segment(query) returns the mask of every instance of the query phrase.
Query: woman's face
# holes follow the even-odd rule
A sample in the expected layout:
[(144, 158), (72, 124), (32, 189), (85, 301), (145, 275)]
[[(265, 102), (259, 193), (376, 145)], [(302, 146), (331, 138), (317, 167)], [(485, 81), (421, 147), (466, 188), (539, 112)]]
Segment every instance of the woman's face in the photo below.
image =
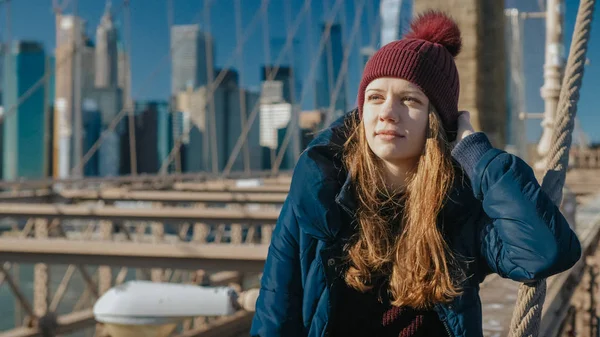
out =
[(421, 154), (425, 141), (428, 122), (429, 100), (419, 88), (406, 80), (395, 78), (379, 78), (369, 83), (366, 89), (363, 110), (363, 122), (368, 145), (375, 154), (386, 163), (397, 166), (415, 162)]

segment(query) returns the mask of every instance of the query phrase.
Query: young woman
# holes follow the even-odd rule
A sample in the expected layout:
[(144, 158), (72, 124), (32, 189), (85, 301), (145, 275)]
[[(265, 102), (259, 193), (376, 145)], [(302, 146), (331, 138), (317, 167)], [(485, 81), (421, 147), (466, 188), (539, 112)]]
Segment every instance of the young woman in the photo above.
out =
[(415, 20), (408, 35), (381, 48), (366, 65), (359, 88), (357, 109), (335, 122), (309, 145), (297, 164), (288, 196), (273, 234), (251, 331), (252, 336), (444, 336), (463, 337), (482, 336), (482, 318), (479, 285), (490, 272), (521, 282), (543, 279), (572, 267), (581, 255), (580, 243), (559, 210), (541, 189), (531, 168), (519, 158), (492, 147), (485, 134), (472, 131), (468, 113), (458, 112), (459, 80), (454, 58), (461, 49), (460, 32), (455, 22), (440, 12), (427, 12)]

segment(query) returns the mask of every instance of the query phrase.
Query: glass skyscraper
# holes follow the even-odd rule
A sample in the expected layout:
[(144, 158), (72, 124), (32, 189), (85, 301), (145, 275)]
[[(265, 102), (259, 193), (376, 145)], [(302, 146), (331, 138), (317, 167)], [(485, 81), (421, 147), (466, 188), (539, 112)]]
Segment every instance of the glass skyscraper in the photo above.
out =
[(48, 171), (48, 162), (45, 139), (46, 124), (48, 120), (45, 110), (45, 86), (40, 86), (25, 100), (17, 106), (18, 99), (40, 79), (44, 76), (46, 64), (46, 57), (42, 46), (39, 42), (23, 41), (15, 41), (9, 50), (4, 54), (4, 91), (3, 95), (4, 107), (3, 140), (3, 180), (11, 180), (19, 178), (36, 179), (45, 177)]
[(137, 161), (137, 169), (138, 173), (158, 173), (163, 162), (168, 156), (172, 145), (172, 121), (170, 117), (168, 102), (149, 101), (143, 102), (136, 102), (135, 113), (135, 134)]
[(185, 90), (188, 86), (195, 88), (206, 85), (208, 80), (207, 58), (208, 48), (212, 49), (212, 65), (215, 61), (215, 47), (213, 38), (208, 34), (201, 31), (199, 25), (177, 25), (172, 27), (171, 32), (172, 72), (172, 87), (171, 91), (172, 95)]

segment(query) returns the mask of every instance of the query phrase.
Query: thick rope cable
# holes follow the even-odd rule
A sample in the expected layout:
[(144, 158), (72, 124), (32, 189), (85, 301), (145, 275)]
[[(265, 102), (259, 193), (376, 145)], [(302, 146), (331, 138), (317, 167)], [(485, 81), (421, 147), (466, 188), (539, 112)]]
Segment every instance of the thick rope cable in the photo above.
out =
[[(595, 0), (581, 0), (579, 7), (564, 78), (562, 83), (557, 110), (551, 148), (546, 158), (546, 166), (547, 170), (542, 182), (542, 189), (556, 205), (560, 205), (562, 198), (562, 191), (565, 181), (574, 124), (582, 81), (586, 56), (594, 10)], [(511, 337), (538, 336), (546, 290), (546, 279), (528, 284), (520, 284), (517, 301), (511, 322), (509, 333)]]

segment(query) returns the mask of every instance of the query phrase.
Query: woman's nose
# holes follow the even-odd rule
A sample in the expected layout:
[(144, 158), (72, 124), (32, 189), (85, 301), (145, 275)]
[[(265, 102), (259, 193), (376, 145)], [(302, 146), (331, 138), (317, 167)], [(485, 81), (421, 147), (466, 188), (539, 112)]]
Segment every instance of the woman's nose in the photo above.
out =
[(400, 107), (397, 105), (399, 104), (396, 100), (392, 98), (388, 98), (382, 107), (379, 114), (379, 119), (382, 121), (388, 120), (389, 121), (398, 122), (400, 115), (399, 111)]

